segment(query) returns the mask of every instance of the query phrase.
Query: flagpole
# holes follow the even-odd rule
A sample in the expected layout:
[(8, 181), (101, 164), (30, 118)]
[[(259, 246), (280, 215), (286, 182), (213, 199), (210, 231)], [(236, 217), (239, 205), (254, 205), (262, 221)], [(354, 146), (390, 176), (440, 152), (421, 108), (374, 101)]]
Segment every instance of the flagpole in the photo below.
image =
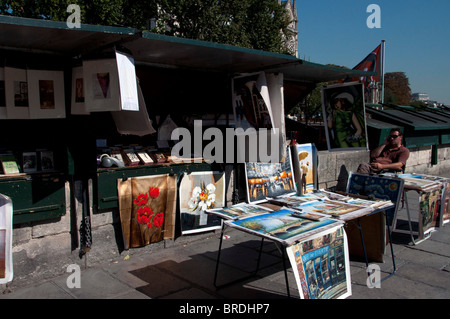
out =
[(384, 81), (385, 69), (385, 40), (382, 40), (382, 55), (381, 72), (381, 79), (382, 83), (381, 102), (383, 105), (384, 101), (384, 96), (385, 88), (384, 90), (385, 85)]

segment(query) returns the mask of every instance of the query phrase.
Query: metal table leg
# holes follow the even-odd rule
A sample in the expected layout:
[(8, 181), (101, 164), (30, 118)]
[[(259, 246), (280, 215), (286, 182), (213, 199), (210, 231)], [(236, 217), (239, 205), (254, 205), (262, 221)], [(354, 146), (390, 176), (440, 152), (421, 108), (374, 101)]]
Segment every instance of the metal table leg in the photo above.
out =
[(260, 247), (258, 255), (257, 263), (255, 271), (251, 274), (242, 278), (237, 279), (227, 283), (221, 285), (217, 285), (217, 279), (220, 260), (222, 245), (225, 227), (225, 224), (223, 224), (221, 233), (218, 254), (216, 264), (214, 279), (214, 286), (218, 289), (222, 288), (241, 281), (254, 277), (257, 273), (258, 272), (261, 258), (263, 245), (264, 243), (264, 238), (262, 238)]

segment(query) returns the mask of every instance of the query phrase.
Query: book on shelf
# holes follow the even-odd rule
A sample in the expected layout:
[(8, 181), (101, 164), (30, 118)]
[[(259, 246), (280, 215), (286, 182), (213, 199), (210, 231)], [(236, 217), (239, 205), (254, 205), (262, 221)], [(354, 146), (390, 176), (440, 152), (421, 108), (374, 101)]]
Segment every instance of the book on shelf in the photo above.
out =
[(2, 154), (1, 156), (0, 154), (0, 159), (3, 171), (3, 174), (8, 175), (19, 174), (21, 173), (15, 157), (13, 154)]
[(52, 171), (55, 169), (54, 164), (53, 151), (44, 150), (40, 152), (41, 170), (44, 171)]
[(37, 156), (37, 152), (33, 151), (31, 152), (23, 152), (22, 155), (22, 162), (23, 172), (25, 173), (29, 173), (36, 172), (37, 170), (37, 161), (38, 163)]
[(142, 150), (141, 151), (137, 151), (136, 154), (139, 158), (142, 164), (146, 165), (149, 164), (153, 164), (155, 162), (150, 155), (146, 152)]
[(139, 165), (140, 161), (139, 157), (136, 154), (133, 149), (124, 149), (122, 153), (123, 159), (124, 159), (124, 163), (128, 166), (135, 166)]
[(167, 157), (161, 152), (151, 152), (151, 154), (154, 159), (156, 163), (163, 163), (167, 162)]

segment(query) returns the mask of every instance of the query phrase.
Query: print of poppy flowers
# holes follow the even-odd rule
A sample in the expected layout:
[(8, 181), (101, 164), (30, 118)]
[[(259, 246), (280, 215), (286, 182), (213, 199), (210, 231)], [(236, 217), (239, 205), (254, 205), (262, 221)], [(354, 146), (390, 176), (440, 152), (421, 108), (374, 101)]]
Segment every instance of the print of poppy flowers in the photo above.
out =
[[(156, 228), (150, 236), (150, 243), (152, 242), (153, 236), (163, 224), (164, 220), (164, 213), (162, 212), (155, 214), (151, 206), (151, 201), (159, 197), (160, 190), (156, 187), (150, 187), (148, 193), (143, 194), (139, 194), (133, 201), (135, 205), (139, 206), (136, 213), (136, 219), (133, 218), (134, 221), (138, 223), (138, 228), (140, 232), (141, 232), (141, 225), (145, 225), (145, 228), (143, 234), (141, 233), (141, 241), (145, 241), (145, 235), (153, 225)], [(145, 205), (149, 202), (149, 206)]]

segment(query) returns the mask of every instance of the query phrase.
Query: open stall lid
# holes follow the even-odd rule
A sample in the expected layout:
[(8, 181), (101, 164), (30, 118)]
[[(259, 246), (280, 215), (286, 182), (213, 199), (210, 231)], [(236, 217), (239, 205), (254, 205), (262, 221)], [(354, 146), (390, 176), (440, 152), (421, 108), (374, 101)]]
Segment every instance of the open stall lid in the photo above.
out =
[(137, 64), (141, 63), (164, 67), (193, 69), (207, 71), (234, 73), (241, 73), (262, 71), (283, 73), (287, 81), (298, 81), (308, 83), (316, 83), (349, 77), (373, 75), (373, 73), (322, 65), (301, 60), (292, 55), (282, 54), (204, 41), (162, 35), (144, 31), (140, 31), (133, 28), (81, 24), (80, 28), (69, 28), (66, 22), (16, 17), (0, 15), (0, 49), (9, 50), (21, 50), (29, 52), (57, 54), (73, 57), (116, 46), (121, 46), (130, 50)]
[(136, 29), (132, 28), (101, 26), (95, 25), (81, 24), (81, 28), (69, 28), (65, 22), (15, 17), (0, 15), (0, 49), (9, 50), (23, 50), (32, 53), (54, 54), (74, 56), (86, 53), (133, 39), (136, 35)]

